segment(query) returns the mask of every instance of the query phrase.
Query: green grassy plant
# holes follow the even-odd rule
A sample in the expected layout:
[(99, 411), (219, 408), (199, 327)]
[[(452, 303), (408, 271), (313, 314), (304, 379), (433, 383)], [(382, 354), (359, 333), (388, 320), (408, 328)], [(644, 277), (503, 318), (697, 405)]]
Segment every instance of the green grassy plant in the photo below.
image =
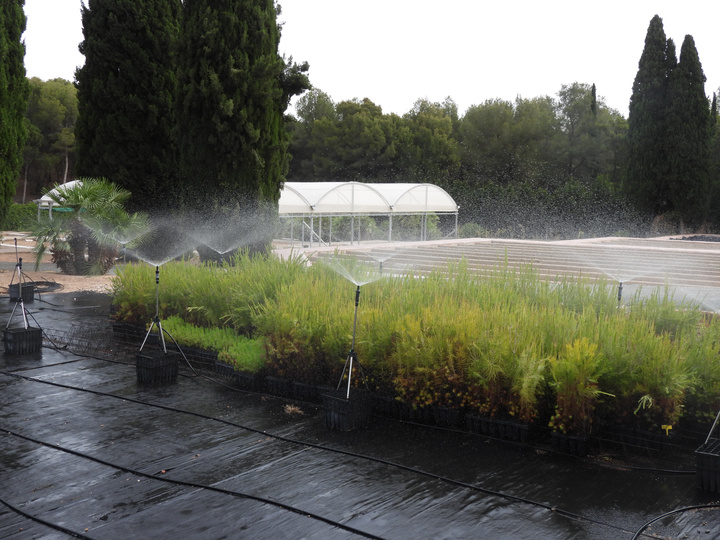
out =
[[(684, 413), (705, 421), (720, 404), (720, 323), (661, 290), (644, 300), (638, 292), (625, 307), (618, 307), (615, 283), (558, 277), (552, 282), (541, 280), (530, 266), (515, 268), (501, 260), (492, 270), (475, 271), (463, 260), (422, 276), (389, 276), (361, 286), (355, 349), (371, 388), (415, 407), (450, 406), (471, 412), (546, 423), (554, 410), (551, 428), (568, 432), (585, 432), (598, 423), (659, 430), (661, 425), (677, 423)], [(231, 265), (203, 265), (174, 261), (161, 267), (161, 317), (176, 316), (197, 327), (230, 329), (235, 340), (220, 352), (233, 358), (263, 358), (265, 372), (313, 384), (336, 384), (351, 346), (356, 285), (341, 274), (361, 270), (333, 268), (332, 264), (305, 265), (298, 259), (240, 257)], [(125, 320), (145, 322), (154, 314), (154, 269), (146, 265), (127, 265), (119, 269), (114, 284), (116, 317)], [(240, 333), (259, 340), (248, 342), (237, 339)]]

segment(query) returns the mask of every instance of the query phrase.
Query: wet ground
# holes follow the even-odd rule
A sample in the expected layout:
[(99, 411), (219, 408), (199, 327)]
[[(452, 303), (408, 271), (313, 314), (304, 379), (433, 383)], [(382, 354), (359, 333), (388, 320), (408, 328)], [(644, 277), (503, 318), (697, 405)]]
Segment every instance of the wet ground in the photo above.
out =
[[(35, 355), (0, 355), (0, 538), (317, 538), (631, 539), (645, 523), (669, 511), (718, 501), (718, 495), (697, 490), (692, 449), (675, 456), (671, 464), (661, 460), (642, 463), (646, 469), (623, 469), (595, 459), (579, 459), (468, 434), (378, 419), (366, 430), (343, 433), (328, 430), (319, 406), (241, 391), (227, 385), (227, 379), (195, 376), (184, 368), (176, 384), (154, 387), (138, 386), (132, 352), (113, 342), (108, 328), (109, 300), (104, 294), (51, 294), (26, 306), (30, 316), (58, 344), (68, 344), (73, 352), (45, 347)], [(683, 510), (652, 525), (641, 538), (720, 538), (720, 509)], [(13, 306), (0, 298), (0, 320), (7, 321)]]

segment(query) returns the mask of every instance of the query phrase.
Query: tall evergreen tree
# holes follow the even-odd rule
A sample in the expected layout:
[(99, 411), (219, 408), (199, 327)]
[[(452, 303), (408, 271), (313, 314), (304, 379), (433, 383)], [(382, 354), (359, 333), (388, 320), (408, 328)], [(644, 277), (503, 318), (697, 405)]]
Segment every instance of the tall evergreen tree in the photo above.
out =
[(668, 198), (685, 223), (700, 224), (706, 219), (709, 209), (709, 173), (710, 145), (712, 134), (710, 122), (710, 105), (704, 90), (704, 85), (706, 80), (692, 36), (686, 35), (682, 45), (678, 64), (669, 77), (669, 83), (666, 135), (666, 153), (667, 163), (666, 180)]
[(651, 21), (646, 36), (644, 49), (640, 59), (630, 101), (628, 122), (629, 166), (627, 176), (627, 190), (636, 202), (648, 210), (659, 213), (667, 209), (668, 203), (664, 181), (666, 173), (664, 138), (666, 130), (665, 122), (667, 106), (668, 77), (677, 63), (674, 43), (666, 38), (661, 18), (656, 14)]
[(27, 133), (24, 120), (29, 92), (29, 88), (25, 74), (24, 61), (25, 47), (21, 40), (26, 24), (26, 18), (23, 10), (24, 0), (6, 0), (0, 7), (0, 222), (4, 221), (8, 209), (12, 201), (22, 163), (23, 154)]
[(175, 155), (172, 134), (174, 120), (173, 103), (176, 85), (173, 54), (179, 26), (181, 0), (90, 0), (82, 7), (83, 39), (79, 51), (85, 55), (85, 65), (76, 72), (79, 114), (76, 131), (78, 157), (76, 167), (77, 175), (107, 178), (133, 193), (131, 206), (145, 209), (154, 207), (164, 196), (168, 186), (168, 178), (175, 170)]
[(308, 65), (298, 66), (286, 61), (278, 55), (280, 28), (277, 22), (278, 9), (271, 0), (184, 0), (178, 63), (178, 141), (180, 170), (195, 205), (203, 203), (203, 210), (214, 213), (251, 214), (260, 207), (269, 208), (268, 213), (277, 215), (277, 203), (289, 160), (287, 150), (290, 136), (286, 126), (284, 115), (291, 97), (310, 87), (304, 73)]

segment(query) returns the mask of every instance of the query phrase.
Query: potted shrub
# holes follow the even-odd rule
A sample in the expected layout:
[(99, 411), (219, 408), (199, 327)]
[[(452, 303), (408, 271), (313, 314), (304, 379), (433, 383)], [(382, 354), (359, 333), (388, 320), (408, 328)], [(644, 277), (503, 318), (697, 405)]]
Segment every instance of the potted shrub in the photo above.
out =
[(598, 380), (602, 372), (602, 360), (597, 344), (591, 343), (587, 337), (582, 337), (568, 344), (558, 357), (549, 359), (552, 378), (551, 385), (555, 391), (556, 399), (555, 412), (550, 421), (549, 425), (552, 429), (553, 447), (560, 451), (573, 454), (584, 455), (588, 453), (588, 442), (592, 432), (593, 422), (593, 414), (598, 396), (605, 393), (600, 390)]

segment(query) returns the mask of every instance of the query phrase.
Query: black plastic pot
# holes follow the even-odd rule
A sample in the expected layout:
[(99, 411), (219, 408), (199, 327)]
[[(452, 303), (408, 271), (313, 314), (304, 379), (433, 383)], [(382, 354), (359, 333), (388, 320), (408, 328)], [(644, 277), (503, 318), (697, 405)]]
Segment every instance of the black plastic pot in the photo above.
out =
[(161, 350), (145, 350), (136, 354), (136, 370), (138, 383), (145, 384), (164, 384), (176, 382), (178, 373), (179, 354), (175, 352), (168, 352), (166, 353)]
[(490, 437), (497, 438), (498, 436), (498, 426), (494, 419), (490, 417), (484, 417), (473, 415), (466, 415), (466, 427), (470, 432)]
[(4, 331), (4, 338), (5, 354), (25, 354), (34, 353), (40, 351), (42, 347), (42, 329), (35, 327), (30, 327), (26, 328), (9, 328)]
[(285, 397), (292, 397), (293, 391), (292, 381), (291, 380), (273, 376), (267, 376), (265, 380), (267, 392), (274, 395)]
[(506, 420), (494, 419), (497, 429), (497, 435), (500, 439), (524, 443), (528, 441), (529, 437), (529, 425), (511, 420)]
[(707, 442), (703, 443), (695, 452), (696, 462), (696, 479), (698, 488), (703, 490), (715, 492), (720, 492), (720, 439), (714, 438), (710, 438)]
[(232, 378), (234, 377), (235, 373), (234, 367), (224, 362), (218, 361), (214, 361), (214, 370), (215, 374), (225, 377)]
[(326, 420), (326, 426), (330, 429), (341, 431), (351, 431), (365, 426), (369, 423), (372, 412), (371, 405), (364, 392), (353, 389), (348, 400), (344, 391), (323, 394), (322, 397)]
[(254, 391), (259, 391), (263, 389), (263, 379), (260, 375), (252, 373), (242, 372), (234, 372), (234, 378), (240, 388), (247, 390)]
[(447, 427), (459, 426), (462, 422), (462, 413), (457, 409), (441, 406), (433, 406), (431, 410), (435, 421), (436, 425)]
[(553, 432), (551, 435), (552, 446), (553, 450), (561, 453), (583, 457), (587, 456), (589, 454), (590, 442), (590, 438), (586, 436), (582, 436)]
[(316, 403), (320, 403), (322, 400), (317, 386), (310, 384), (295, 381), (292, 383), (293, 389), (293, 395), (295, 399), (308, 402)]
[(401, 419), (401, 410), (400, 403), (394, 396), (388, 396), (371, 393), (368, 397), (370, 401), (372, 412), (375, 414), (395, 419)]

